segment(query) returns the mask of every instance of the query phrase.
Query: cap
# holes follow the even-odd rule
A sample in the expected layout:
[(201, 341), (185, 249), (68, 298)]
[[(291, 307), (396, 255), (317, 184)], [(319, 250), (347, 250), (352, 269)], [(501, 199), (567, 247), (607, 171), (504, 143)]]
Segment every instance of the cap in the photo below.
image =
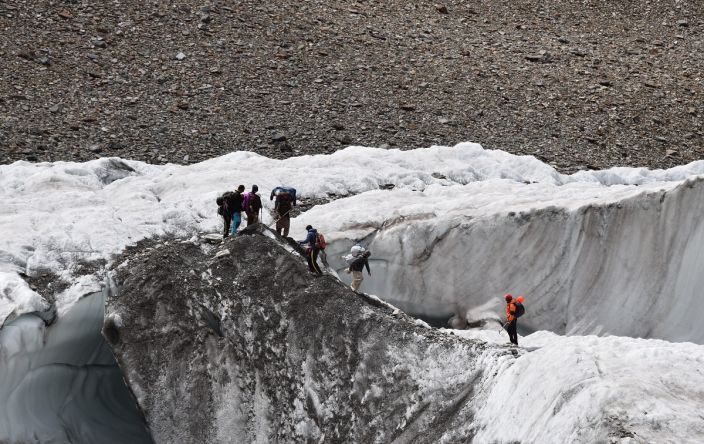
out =
[(312, 229), (313, 227), (311, 225), (307, 225), (305, 228), (307, 231)]
[(505, 296), (505, 300), (507, 301), (511, 301), (513, 298), (511, 294), (506, 294)]

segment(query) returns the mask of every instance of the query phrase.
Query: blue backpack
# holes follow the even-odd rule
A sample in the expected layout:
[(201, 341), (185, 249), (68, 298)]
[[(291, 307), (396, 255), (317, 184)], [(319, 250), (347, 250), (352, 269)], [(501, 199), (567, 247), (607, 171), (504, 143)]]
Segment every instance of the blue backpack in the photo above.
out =
[(288, 193), (291, 197), (293, 207), (294, 206), (296, 206), (296, 189), (292, 187), (291, 187), (280, 186), (275, 188), (271, 191), (270, 200), (273, 200), (275, 196), (276, 196), (281, 193)]

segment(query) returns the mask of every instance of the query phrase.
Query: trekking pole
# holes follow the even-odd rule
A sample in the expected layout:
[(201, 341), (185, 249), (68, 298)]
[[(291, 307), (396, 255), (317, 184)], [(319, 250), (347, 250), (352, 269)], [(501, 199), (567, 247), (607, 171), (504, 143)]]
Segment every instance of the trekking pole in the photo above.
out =
[(268, 226), (270, 229), (272, 225), (273, 225), (280, 220), (290, 212), (290, 209), (282, 215), (280, 217), (270, 224)]

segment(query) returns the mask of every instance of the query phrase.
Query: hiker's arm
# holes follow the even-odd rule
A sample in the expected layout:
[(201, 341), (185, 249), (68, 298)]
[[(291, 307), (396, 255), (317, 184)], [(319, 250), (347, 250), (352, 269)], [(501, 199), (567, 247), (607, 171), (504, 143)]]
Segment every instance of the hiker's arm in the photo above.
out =
[(365, 263), (364, 264), (367, 270), (369, 276), (371, 276), (370, 269), (369, 265), (368, 260), (365, 259)]

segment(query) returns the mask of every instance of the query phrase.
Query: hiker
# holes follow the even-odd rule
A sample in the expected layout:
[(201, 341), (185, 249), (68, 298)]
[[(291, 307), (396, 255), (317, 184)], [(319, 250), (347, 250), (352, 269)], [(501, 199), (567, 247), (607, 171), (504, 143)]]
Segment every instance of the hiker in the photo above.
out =
[(256, 194), (258, 191), (258, 185), (252, 185), (251, 191), (244, 194), (243, 199), (243, 208), (246, 213), (247, 217), (247, 226), (254, 224), (259, 222), (259, 212), (262, 208), (262, 205), (260, 196)]
[(223, 238), (226, 238), (229, 234), (231, 222), (231, 216), (225, 203), (226, 199), (226, 195), (231, 194), (231, 192), (226, 192), (221, 196), (217, 197), (216, 201), (218, 208), (217, 213), (223, 217), (224, 223), (224, 227)]
[(504, 328), (507, 330), (509, 337), (511, 343), (518, 345), (517, 334), (517, 318), (516, 314), (517, 308), (516, 304), (513, 300), (512, 294), (505, 294), (506, 308), (506, 324), (504, 324)]
[(231, 218), (231, 228), (230, 235), (236, 235), (241, 222), (241, 215), (243, 199), (243, 193), (245, 189), (244, 185), (239, 185), (236, 191), (232, 193), (227, 193), (223, 196), (225, 199), (225, 205)]
[(319, 274), (323, 274), (317, 262), (318, 255), (320, 250), (317, 231), (310, 225), (306, 225), (307, 234), (306, 239), (298, 242), (305, 247), (306, 257), (310, 271)]
[(274, 208), (276, 220), (276, 230), (279, 235), (284, 237), (288, 237), (290, 225), (290, 213), (295, 203), (295, 188), (277, 187), (271, 192), (270, 200), (276, 198)]
[(361, 285), (363, 278), (363, 269), (365, 266), (369, 276), (371, 276), (368, 260), (371, 253), (370, 251), (366, 250), (353, 260), (349, 267), (348, 271), (352, 272), (353, 278), (351, 285), (352, 290), (357, 291)]

